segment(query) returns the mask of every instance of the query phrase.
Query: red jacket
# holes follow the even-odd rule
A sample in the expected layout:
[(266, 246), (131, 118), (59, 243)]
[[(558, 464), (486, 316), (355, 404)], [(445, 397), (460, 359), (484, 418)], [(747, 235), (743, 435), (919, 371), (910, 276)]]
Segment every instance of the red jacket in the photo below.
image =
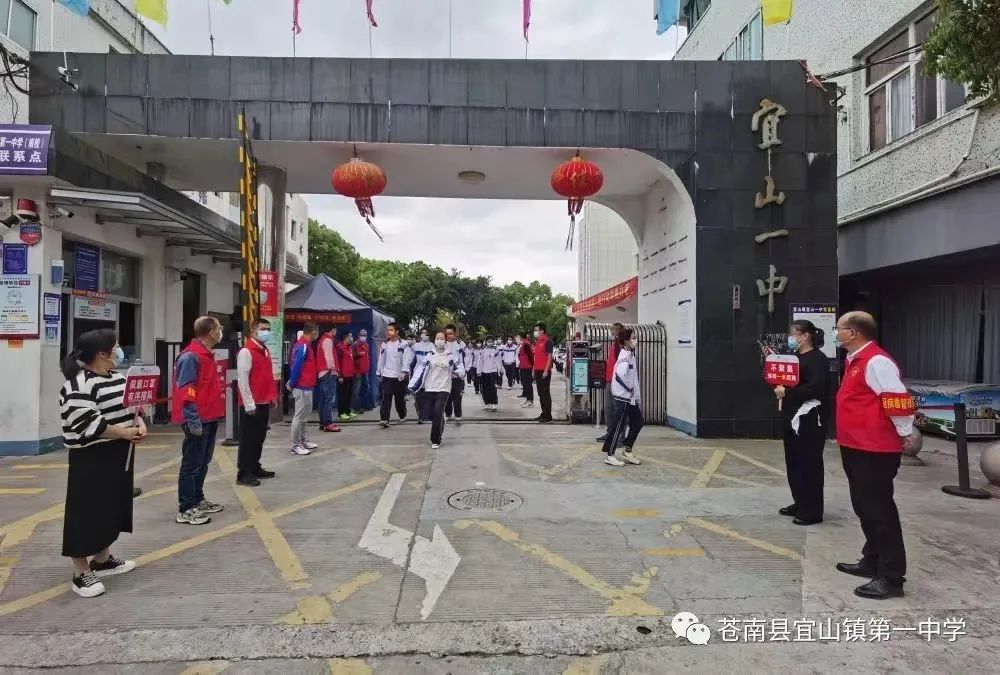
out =
[(866, 382), (866, 370), (869, 360), (878, 355), (892, 358), (873, 341), (845, 366), (845, 372), (836, 396), (836, 433), (838, 443), (843, 447), (871, 452), (898, 453), (902, 451), (902, 440), (889, 416), (913, 415), (915, 402), (909, 394), (876, 393)]
[(336, 355), (337, 361), (340, 367), (339, 373), (340, 377), (346, 378), (355, 376), (355, 366), (351, 346), (342, 341), (336, 342)]
[(532, 345), (530, 341), (524, 338), (520, 343), (517, 355), (519, 369), (531, 369), (533, 356), (532, 351)]
[[(252, 359), (249, 380), (249, 386), (252, 397), (256, 405), (267, 405), (277, 400), (277, 385), (273, 375), (271, 358), (269, 350), (253, 338), (246, 340), (245, 347), (250, 353)], [(237, 387), (240, 407), (244, 406), (242, 394)]]
[(369, 344), (365, 341), (360, 341), (355, 344), (355, 351), (354, 353), (356, 369), (356, 374), (360, 375), (367, 374), (370, 370), (371, 363), (370, 360), (370, 349)]
[[(218, 372), (214, 353), (210, 350), (198, 339), (193, 339), (183, 351), (182, 354), (189, 352), (197, 356), (197, 377), (195, 382), (182, 387), (175, 386), (172, 394), (171, 423), (179, 425), (184, 423), (183, 407), (185, 403), (194, 403), (198, 411), (198, 416), (203, 423), (223, 419), (226, 414), (224, 393)], [(177, 381), (176, 372), (173, 380)]]
[(336, 370), (336, 363), (335, 349), (333, 350), (334, 358), (334, 363), (327, 363), (326, 357), (323, 348), (325, 341), (334, 342), (332, 334), (328, 332), (320, 336), (315, 345), (316, 367), (318, 373), (325, 371)]
[(542, 372), (549, 369), (551, 357), (552, 344), (550, 338), (546, 335), (541, 335), (535, 342), (533, 349), (533, 369), (537, 372)]
[(615, 367), (621, 348), (618, 343), (617, 339), (613, 339), (608, 348), (608, 357), (606, 363), (606, 382), (609, 386), (614, 378)]

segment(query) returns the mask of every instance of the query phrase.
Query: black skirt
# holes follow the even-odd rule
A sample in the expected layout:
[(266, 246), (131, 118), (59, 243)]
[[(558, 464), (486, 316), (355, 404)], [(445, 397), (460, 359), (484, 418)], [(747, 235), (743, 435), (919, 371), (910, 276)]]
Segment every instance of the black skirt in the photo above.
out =
[(90, 447), (69, 450), (69, 469), (65, 510), (62, 555), (67, 557), (82, 558), (91, 556), (111, 546), (122, 532), (133, 532), (133, 496), (134, 456), (129, 458), (130, 443), (125, 440), (114, 440)]

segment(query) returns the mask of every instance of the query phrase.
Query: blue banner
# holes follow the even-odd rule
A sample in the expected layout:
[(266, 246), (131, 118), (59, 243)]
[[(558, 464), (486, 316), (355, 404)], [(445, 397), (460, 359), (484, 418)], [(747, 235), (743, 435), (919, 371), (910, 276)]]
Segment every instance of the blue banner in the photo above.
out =
[(90, 0), (57, 0), (63, 5), (73, 12), (81, 16), (87, 16), (90, 10)]
[(51, 127), (46, 125), (0, 125), (0, 175), (43, 175), (47, 173), (47, 166)]
[(679, 16), (679, 0), (656, 0), (657, 35), (663, 34), (678, 22)]

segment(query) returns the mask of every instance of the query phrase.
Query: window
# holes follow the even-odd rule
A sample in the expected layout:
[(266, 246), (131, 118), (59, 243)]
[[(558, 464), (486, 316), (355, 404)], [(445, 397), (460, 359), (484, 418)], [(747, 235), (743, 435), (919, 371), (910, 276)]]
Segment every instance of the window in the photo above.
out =
[(711, 5), (711, 0), (684, 0), (681, 9), (681, 23), (686, 23), (687, 30), (690, 32), (707, 12)]
[(37, 13), (22, 0), (0, 0), (0, 30), (14, 42), (28, 50), (35, 49), (35, 41)]
[(763, 60), (763, 27), (761, 14), (758, 12), (754, 17), (739, 33), (720, 58), (722, 60)]
[(102, 249), (101, 253), (102, 273), (102, 290), (111, 295), (135, 298), (139, 298), (138, 277), (138, 263), (136, 259), (128, 257)]
[(964, 104), (966, 93), (964, 85), (950, 81), (942, 77), (926, 75), (922, 52), (918, 48), (930, 33), (934, 20), (934, 12), (914, 22), (867, 57), (866, 79), (869, 123), (869, 151), (875, 151), (948, 113)]
[(293, 240), (298, 240), (298, 229), (296, 220), (291, 220), (291, 224), (290, 228), (291, 238)]

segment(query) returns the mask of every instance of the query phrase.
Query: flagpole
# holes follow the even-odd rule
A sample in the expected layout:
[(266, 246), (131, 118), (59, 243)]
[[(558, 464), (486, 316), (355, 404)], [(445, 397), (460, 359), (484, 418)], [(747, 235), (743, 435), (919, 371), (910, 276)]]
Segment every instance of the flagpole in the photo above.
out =
[(50, 16), (50, 34), (49, 51), (55, 51), (54, 42), (54, 19), (56, 8), (56, 0), (52, 0), (52, 10)]
[(369, 58), (372, 59), (373, 57), (373, 34), (372, 29), (371, 22), (369, 19), (368, 24), (369, 48)]
[(215, 54), (214, 43), (214, 34), (212, 22), (212, 17), (211, 0), (206, 0), (206, 5), (208, 17), (208, 22), (210, 45), (210, 51), (212, 56), (216, 55)]
[(448, 24), (449, 40), (448, 44), (449, 48), (448, 56), (452, 59), (452, 38), (453, 6), (453, 1), (449, 0), (449, 9)]

